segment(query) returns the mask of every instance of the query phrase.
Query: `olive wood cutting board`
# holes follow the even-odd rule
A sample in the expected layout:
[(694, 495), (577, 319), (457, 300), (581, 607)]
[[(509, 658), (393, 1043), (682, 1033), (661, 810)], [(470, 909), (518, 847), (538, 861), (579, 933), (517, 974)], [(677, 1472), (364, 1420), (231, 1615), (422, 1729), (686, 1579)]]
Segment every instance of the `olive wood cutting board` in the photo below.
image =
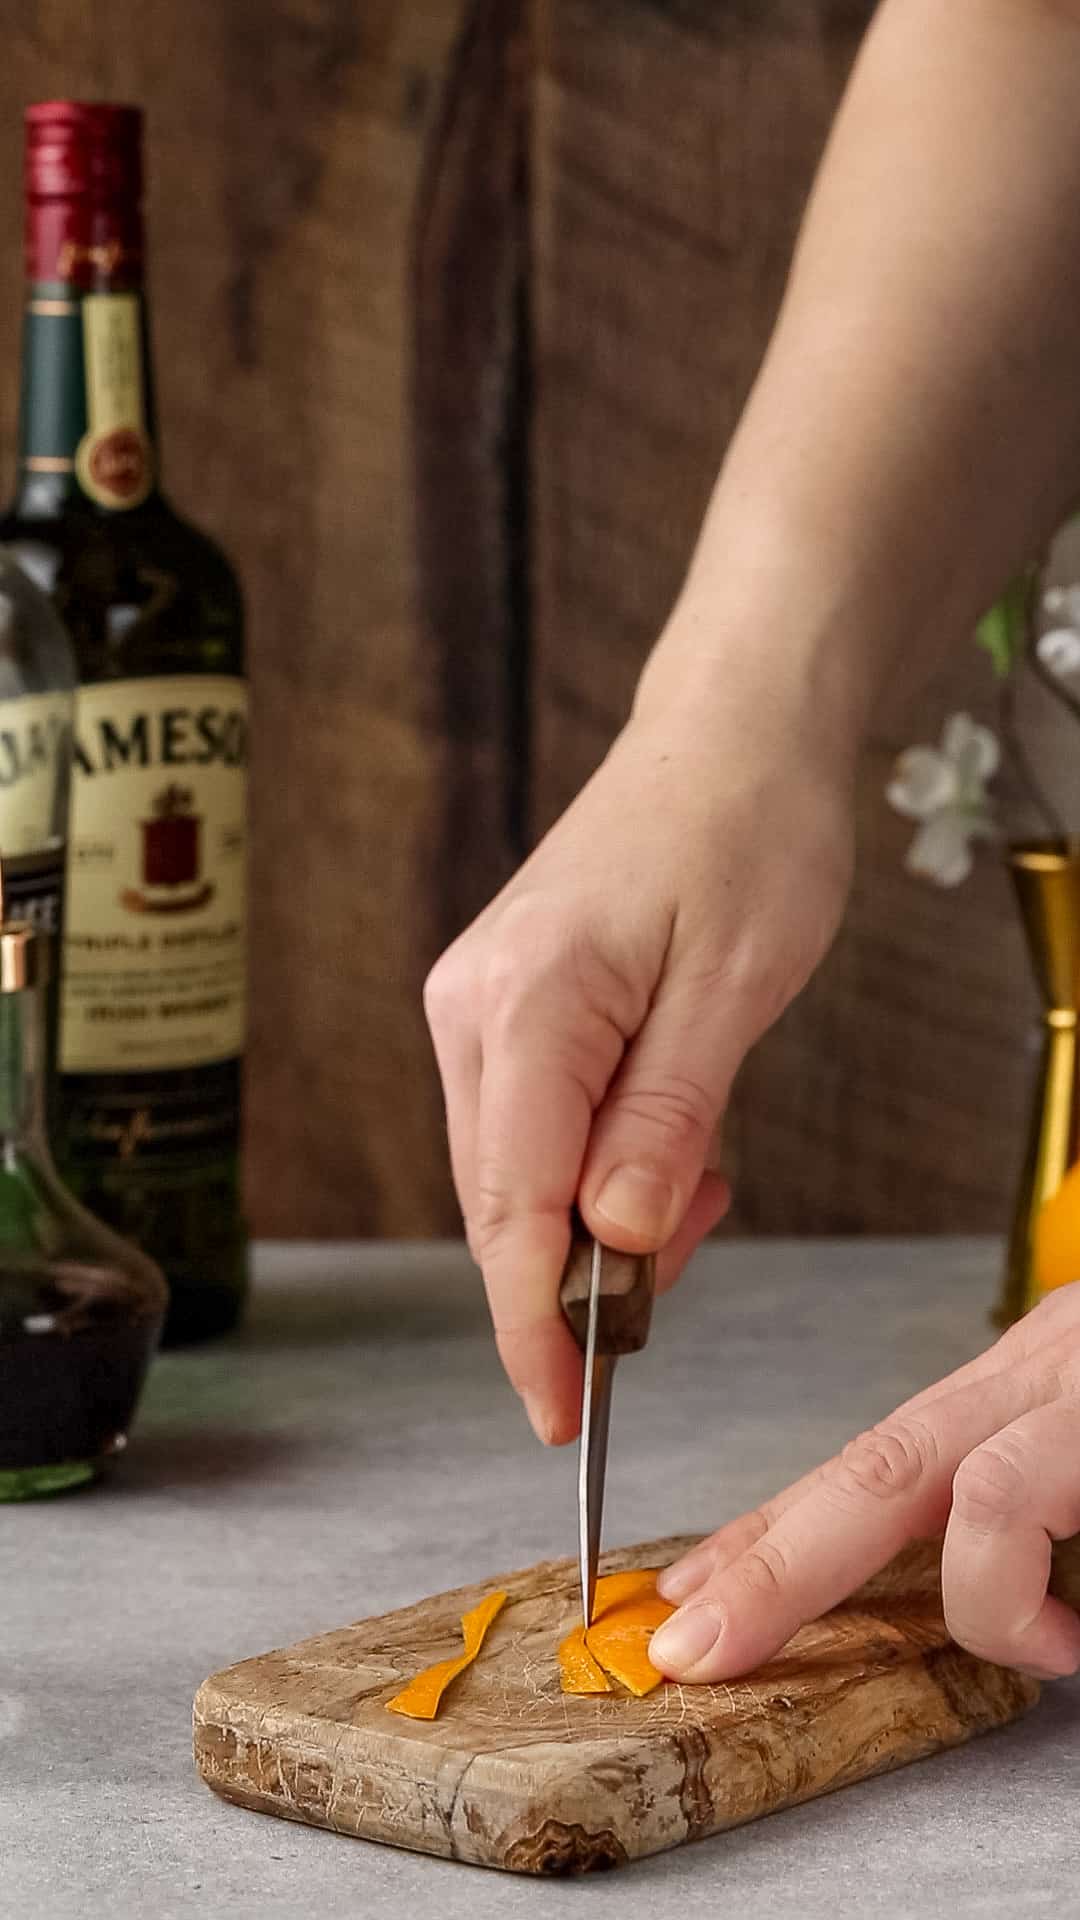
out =
[[(194, 1702), (194, 1740), (197, 1769), (216, 1792), (251, 1809), (461, 1861), (529, 1873), (577, 1872), (615, 1865), (721, 1831), (950, 1747), (1019, 1716), (1038, 1699), (1037, 1682), (969, 1655), (949, 1641), (941, 1611), (937, 1545), (928, 1542), (909, 1549), (850, 1601), (802, 1630), (779, 1657), (747, 1679), (714, 1685), (665, 1684), (642, 1700), (619, 1694), (566, 1698), (559, 1689), (557, 1644), (581, 1619), (576, 1562), (557, 1561), (453, 1592), (253, 1658), (207, 1679)], [(387, 1712), (386, 1703), (420, 1668), (461, 1652), (460, 1615), (497, 1587), (509, 1594), (474, 1666), (453, 1683), (434, 1722), (412, 1721)], [(603, 1571), (663, 1565), (693, 1542), (674, 1538), (604, 1555)]]

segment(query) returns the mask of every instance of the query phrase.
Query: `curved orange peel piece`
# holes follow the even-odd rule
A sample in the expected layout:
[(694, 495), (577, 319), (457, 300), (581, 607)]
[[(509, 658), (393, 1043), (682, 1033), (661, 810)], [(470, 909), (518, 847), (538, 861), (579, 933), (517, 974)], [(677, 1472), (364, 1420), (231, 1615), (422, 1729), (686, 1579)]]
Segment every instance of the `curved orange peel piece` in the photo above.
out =
[(506, 1602), (507, 1593), (500, 1591), (492, 1594), (462, 1616), (461, 1625), (465, 1649), (461, 1656), (434, 1664), (423, 1670), (398, 1694), (386, 1703), (388, 1710), (415, 1719), (434, 1720), (446, 1689), (454, 1679), (471, 1665), (479, 1653), (488, 1630)]
[(566, 1694), (585, 1695), (611, 1692), (611, 1686), (605, 1674), (586, 1646), (584, 1626), (579, 1626), (560, 1643), (558, 1653), (562, 1693)]
[(644, 1569), (604, 1576), (598, 1579), (592, 1626), (586, 1632), (579, 1627), (561, 1643), (559, 1655), (563, 1692), (584, 1694), (611, 1690), (606, 1681), (603, 1689), (592, 1680), (592, 1671), (605, 1672), (638, 1698), (647, 1696), (665, 1677), (648, 1660), (648, 1647), (653, 1633), (676, 1609), (657, 1594), (655, 1585), (658, 1569)]

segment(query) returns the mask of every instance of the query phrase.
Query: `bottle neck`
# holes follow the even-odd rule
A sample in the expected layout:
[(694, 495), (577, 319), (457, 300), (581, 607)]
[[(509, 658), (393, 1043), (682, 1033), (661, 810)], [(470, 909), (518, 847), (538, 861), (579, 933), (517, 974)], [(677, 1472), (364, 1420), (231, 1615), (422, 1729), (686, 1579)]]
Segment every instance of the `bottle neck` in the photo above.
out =
[(47, 518), (80, 506), (92, 512), (124, 513), (142, 504), (156, 488), (157, 459), (149, 330), (142, 266), (142, 232), (138, 208), (128, 204), (97, 206), (77, 197), (28, 203), (17, 507), (24, 514)]
[(45, 1122), (45, 1043), (44, 988), (41, 982), (18, 991), (0, 992), (0, 1158), (4, 1164), (30, 1149), (39, 1159), (48, 1157)]

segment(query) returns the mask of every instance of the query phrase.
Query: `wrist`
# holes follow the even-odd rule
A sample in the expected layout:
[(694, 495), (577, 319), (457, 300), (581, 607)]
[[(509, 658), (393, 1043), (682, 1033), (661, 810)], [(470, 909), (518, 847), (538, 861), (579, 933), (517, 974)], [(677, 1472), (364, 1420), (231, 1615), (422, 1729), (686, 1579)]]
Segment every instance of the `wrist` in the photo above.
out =
[(913, 595), (910, 579), (896, 580), (893, 567), (876, 564), (824, 509), (784, 515), (773, 501), (757, 499), (743, 486), (737, 494), (725, 475), (718, 486), (683, 589), (641, 677), (634, 716), (649, 717), (680, 707), (708, 728), (711, 715), (736, 707), (744, 714), (768, 712), (818, 738), (829, 751), (854, 764), (882, 690), (901, 672), (918, 677), (940, 656), (941, 623), (929, 610), (939, 596)]
[(839, 777), (846, 777), (854, 767), (866, 730), (874, 689), (833, 622), (811, 623), (798, 605), (774, 596), (715, 597), (688, 583), (642, 673), (632, 710), (635, 723), (683, 726), (704, 739), (730, 733), (732, 725), (753, 729), (764, 745), (778, 737), (797, 737), (834, 765)]

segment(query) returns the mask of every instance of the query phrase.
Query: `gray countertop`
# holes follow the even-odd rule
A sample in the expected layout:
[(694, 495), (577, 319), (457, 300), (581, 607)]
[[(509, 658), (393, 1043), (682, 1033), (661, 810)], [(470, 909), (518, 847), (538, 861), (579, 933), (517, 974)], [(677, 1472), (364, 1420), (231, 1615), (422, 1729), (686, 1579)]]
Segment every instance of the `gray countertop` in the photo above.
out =
[[(52, 1501), (0, 1510), (0, 1914), (44, 1920), (163, 1920), (220, 1909), (236, 1920), (267, 1916), (508, 1916), (729, 1914), (741, 1919), (1080, 1914), (1080, 1685), (1054, 1687), (1027, 1721), (967, 1748), (599, 1880), (541, 1884), (395, 1851), (245, 1812), (216, 1800), (195, 1777), (190, 1759), (190, 1700), (205, 1674), (246, 1656), (495, 1572), (574, 1550), (573, 1457), (534, 1444), (492, 1353), (479, 1285), (456, 1247), (262, 1248), (248, 1329), (224, 1343), (159, 1359), (129, 1451), (107, 1485)], [(986, 1345), (999, 1256), (986, 1241), (716, 1245), (658, 1310), (650, 1349), (619, 1374), (605, 1538), (614, 1545), (686, 1528), (705, 1530), (772, 1491), (914, 1390)]]

